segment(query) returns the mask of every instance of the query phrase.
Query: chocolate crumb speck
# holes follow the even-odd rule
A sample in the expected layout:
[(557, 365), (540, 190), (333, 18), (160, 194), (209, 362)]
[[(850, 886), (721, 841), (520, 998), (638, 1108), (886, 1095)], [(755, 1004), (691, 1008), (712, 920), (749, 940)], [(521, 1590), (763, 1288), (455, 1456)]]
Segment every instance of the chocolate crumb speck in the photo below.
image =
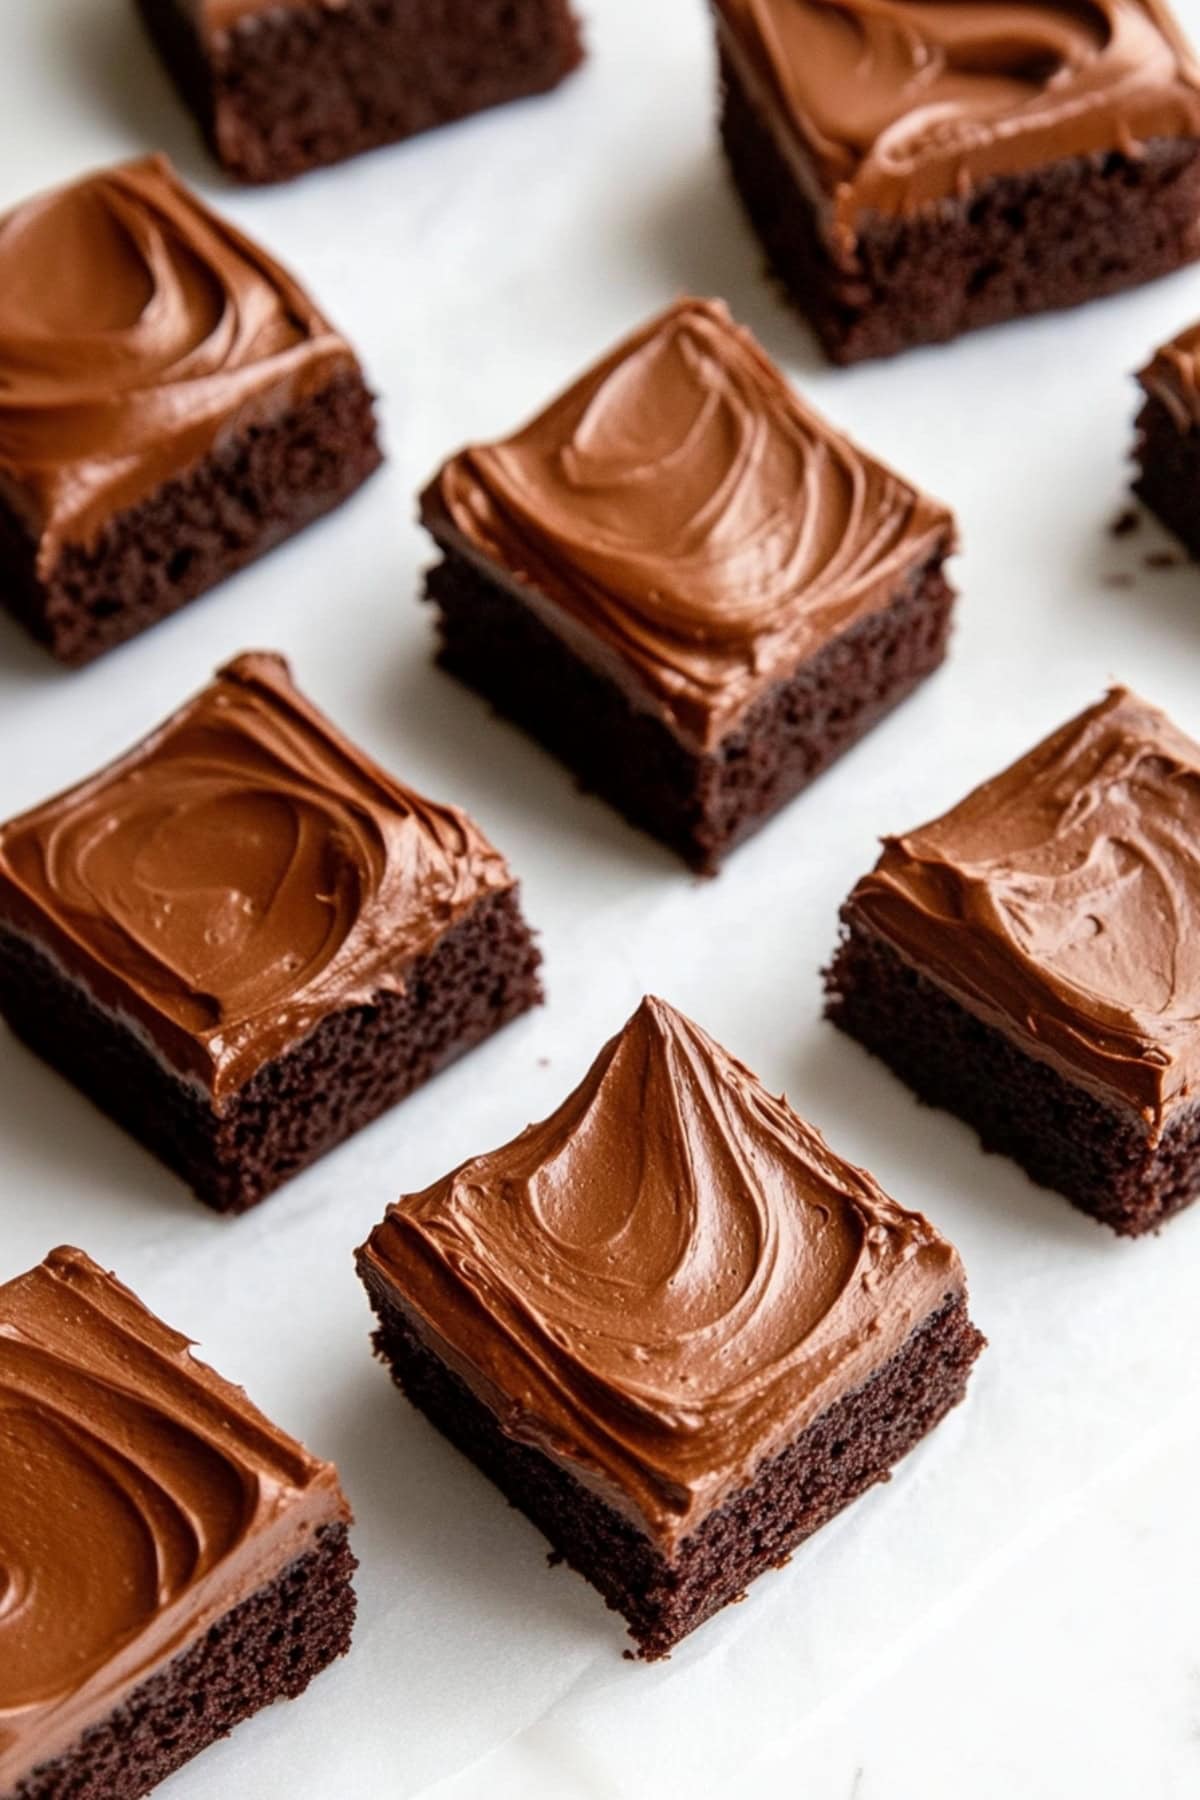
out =
[(1178, 553), (1170, 550), (1159, 550), (1148, 553), (1144, 559), (1145, 566), (1150, 569), (1165, 569), (1181, 566), (1183, 559)]
[(1114, 589), (1128, 589), (1134, 585), (1134, 577), (1128, 571), (1114, 571), (1106, 573), (1102, 578), (1104, 586)]
[(1141, 523), (1140, 516), (1135, 508), (1130, 507), (1125, 509), (1117, 515), (1110, 525), (1110, 534), (1115, 538), (1121, 538), (1130, 535), (1138, 529)]

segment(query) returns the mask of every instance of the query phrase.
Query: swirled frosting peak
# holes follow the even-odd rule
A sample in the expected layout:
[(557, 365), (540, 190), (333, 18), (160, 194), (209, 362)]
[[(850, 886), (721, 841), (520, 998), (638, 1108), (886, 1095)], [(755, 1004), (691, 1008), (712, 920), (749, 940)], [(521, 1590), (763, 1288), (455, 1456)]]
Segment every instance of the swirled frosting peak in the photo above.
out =
[(423, 518), (435, 536), (505, 574), (553, 629), (696, 747), (712, 749), (752, 702), (835, 635), (889, 602), (906, 576), (954, 540), (950, 516), (803, 406), (748, 332), (738, 328), (719, 302), (682, 300), (623, 343), (523, 430), (504, 442), (467, 448), (447, 463), (424, 497)]
[(60, 1754), (226, 1613), (307, 1551), (321, 1526), (350, 1520), (335, 1471), (270, 1424), (237, 1389), (191, 1357), (187, 1341), (148, 1312), (129, 1291), (77, 1250), (62, 1248), (31, 1272), (0, 1287), (0, 1778), (0, 1792), (11, 1793), (34, 1768)]
[(0, 488), (38, 538), (44, 567), (64, 542), (87, 541), (115, 511), (132, 505), (205, 458), (223, 431), (275, 418), (356, 364), (352, 352), (294, 280), (279, 265), (189, 193), (164, 157), (154, 156), (96, 173), (20, 205), (0, 221)]
[(393, 1207), (359, 1256), (366, 1285), (399, 1298), (415, 1326), (486, 1400), (508, 1432), (552, 1455), (671, 1550), (774, 1451), (888, 1360), (911, 1331), (965, 1285), (957, 1255), (924, 1219), (889, 1200), (869, 1176), (837, 1159), (818, 1135), (689, 1020), (659, 1000), (647, 999), (559, 1110), (499, 1151), (475, 1158), (435, 1185)]
[(404, 988), (413, 959), (426, 953), (484, 894), (513, 886), (506, 864), (464, 813), (428, 801), (368, 760), (298, 693), (283, 659), (265, 652), (241, 655), (157, 731), (97, 776), (0, 828), (0, 923), (29, 937), (106, 1005), (140, 1021), (169, 1062), (203, 1082), (219, 1104), (267, 1062), (292, 1046), (331, 1013)]
[(1160, 712), (1124, 689), (1115, 689), (934, 823), (886, 843), (877, 867), (851, 894), (846, 916), (867, 926), (976, 1015), (1012, 1034), (1030, 1054), (1107, 1098), (1140, 1114), (1155, 1137), (1179, 1102), (1200, 1097), (1200, 749)]
[(1191, 136), (1200, 131), (1200, 71), (1173, 17), (1160, 0), (714, 0), (726, 48), (788, 140), (799, 148), (824, 197), (846, 225), (863, 212), (902, 214), (924, 203), (961, 195), (986, 178), (1018, 174), (1059, 159), (1118, 151), (1135, 152), (1147, 139)]

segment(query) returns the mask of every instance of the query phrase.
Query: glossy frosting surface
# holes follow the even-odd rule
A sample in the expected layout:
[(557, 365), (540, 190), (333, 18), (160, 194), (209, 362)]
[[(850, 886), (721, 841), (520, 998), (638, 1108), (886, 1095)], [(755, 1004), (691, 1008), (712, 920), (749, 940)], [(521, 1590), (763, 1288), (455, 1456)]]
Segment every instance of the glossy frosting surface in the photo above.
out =
[(867, 1175), (834, 1157), (820, 1137), (696, 1026), (663, 1002), (648, 998), (557, 1112), (497, 1152), (479, 1157), (391, 1210), (361, 1254), (364, 1275), (397, 1293), (417, 1326), (489, 1404), (507, 1431), (560, 1460), (669, 1550), (832, 1402), (868, 1378), (965, 1279), (955, 1252), (921, 1216), (900, 1209)]
[(335, 1471), (270, 1424), (236, 1388), (190, 1357), (187, 1341), (146, 1311), (131, 1293), (77, 1250), (59, 1249), (35, 1270), (0, 1287), (0, 1666), (0, 1792), (9, 1792), (30, 1770), (63, 1750), (224, 1614), (306, 1552), (320, 1525), (350, 1519)]
[(1138, 379), (1148, 396), (1161, 402), (1172, 416), (1181, 431), (1187, 431), (1200, 424), (1200, 322), (1183, 331), (1156, 352), (1150, 362), (1139, 374)]
[(1177, 1103), (1195, 1095), (1200, 1081), (1200, 749), (1152, 706), (1117, 688), (939, 820), (886, 843), (877, 868), (855, 888), (848, 908), (976, 1014), (1012, 1033), (1028, 1051), (1100, 1094), (1140, 1113), (1156, 1135)]
[(264, 652), (242, 655), (148, 739), (88, 781), (0, 828), (0, 920), (31, 937), (108, 1006), (134, 1016), (172, 1065), (199, 1078), (219, 1101), (334, 1011), (404, 987), (408, 963), (431, 948), (487, 892), (512, 886), (507, 866), (465, 814), (426, 800), (368, 760), (296, 691), (284, 660)]
[(770, 112), (809, 158), (818, 186), (845, 224), (864, 211), (898, 215), (929, 201), (961, 195), (988, 177), (1018, 174), (1064, 157), (1133, 149), (1150, 138), (1193, 135), (1200, 131), (1200, 76), (1194, 59), (1169, 11), (1156, 0), (714, 0), (729, 47)]
[(752, 702), (835, 635), (889, 602), (904, 577), (953, 537), (949, 514), (858, 449), (800, 402), (748, 332), (735, 326), (721, 303), (685, 299), (642, 328), (510, 440), (467, 448), (447, 464), (425, 497), (425, 521), (507, 572), (550, 624), (666, 720), (686, 742), (712, 750)]
[(114, 512), (133, 505), (204, 458), (224, 433), (285, 411), (355, 363), (351, 352), (287, 273), (187, 191), (165, 159), (157, 156), (91, 174), (76, 183), (29, 200), (0, 220), (0, 488), (41, 541), (42, 565), (48, 567), (63, 542), (87, 542)]

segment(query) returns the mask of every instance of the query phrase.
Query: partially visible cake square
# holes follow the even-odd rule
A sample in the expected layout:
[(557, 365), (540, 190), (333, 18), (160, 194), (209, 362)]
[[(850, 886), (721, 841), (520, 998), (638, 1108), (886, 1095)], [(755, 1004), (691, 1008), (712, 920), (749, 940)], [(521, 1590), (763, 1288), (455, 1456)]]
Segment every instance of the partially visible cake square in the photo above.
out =
[(965, 1276), (957, 1253), (922, 1216), (899, 1207), (696, 1026), (661, 1000), (647, 999), (553, 1116), (391, 1208), (359, 1253), (358, 1266), (379, 1324), (374, 1344), (406, 1396), (542, 1530), (556, 1551), (624, 1617), (642, 1658), (661, 1657), (889, 1471), (961, 1398), (983, 1340), (968, 1316)]
[(35, 1269), (0, 1286), (0, 1793), (9, 1800), (137, 1800), (214, 1741), (274, 1700), (299, 1696), (318, 1673), (348, 1650), (355, 1611), (349, 1509), (333, 1465), (319, 1461), (256, 1410), (243, 1392), (190, 1355), (189, 1344), (79, 1250), (59, 1248)]
[(216, 158), (236, 179), (256, 183), (276, 182), (559, 85), (584, 57), (579, 24), (568, 0), (136, 0), (139, 12), (186, 102), (195, 113)]
[(381, 462), (371, 396), (354, 352), (285, 269), (191, 194), (161, 156), (100, 171), (20, 205), (0, 220), (0, 601), (60, 662), (80, 666), (169, 615), (345, 500)]
[(958, 1114), (977, 1130), (986, 1148), (1011, 1156), (1035, 1179), (1124, 1236), (1151, 1232), (1200, 1194), (1200, 748), (1145, 701), (1118, 687), (939, 819), (886, 843), (874, 870), (857, 884), (842, 911), (843, 937), (827, 977), (829, 1018), (885, 1061), (924, 1100)]
[(539, 956), (519, 908), (516, 884), (504, 860), (464, 813), (421, 797), (369, 760), (297, 691), (282, 657), (248, 652), (125, 756), (69, 791), (0, 827), (0, 1012), (18, 1036), (154, 1152), (215, 1210), (242, 1212), (540, 999)]
[(856, 0), (714, 0), (722, 78), (722, 134), (734, 180), (771, 263), (834, 361), (848, 363), (954, 337), (968, 330), (1092, 299), (1165, 274), (1200, 255), (1200, 70), (1179, 26), (1162, 0), (1117, 0), (1106, 6), (1046, 0), (998, 11), (963, 0), (895, 0), (873, 7)]
[(466, 448), (447, 462), (421, 498), (422, 519), (445, 559), (427, 577), (427, 596), (439, 611), (440, 661), (563, 759), (582, 782), (705, 874), (906, 697), (945, 657), (954, 594), (943, 567), (956, 542), (952, 516), (805, 406), (754, 340), (717, 301), (681, 300), (625, 341), (510, 439)]
[(1200, 558), (1200, 324), (1189, 327), (1159, 349), (1137, 376), (1145, 397), (1137, 422), (1135, 491), (1153, 513), (1180, 540), (1194, 558)]

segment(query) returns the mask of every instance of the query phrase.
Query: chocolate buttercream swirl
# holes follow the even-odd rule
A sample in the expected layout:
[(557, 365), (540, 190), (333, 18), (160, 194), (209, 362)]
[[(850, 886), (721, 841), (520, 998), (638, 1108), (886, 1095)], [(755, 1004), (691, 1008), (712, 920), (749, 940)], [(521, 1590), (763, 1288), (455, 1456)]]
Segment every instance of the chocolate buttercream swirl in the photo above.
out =
[(976, 1014), (1015, 1035), (1031, 1054), (1106, 1097), (1140, 1113), (1156, 1138), (1175, 1104), (1195, 1094), (1200, 1074), (1200, 749), (1159, 712), (1124, 689), (1116, 689), (936, 822), (886, 843), (879, 864), (855, 889), (847, 908)]
[(332, 1012), (404, 988), (410, 960), (428, 950), (485, 892), (512, 886), (506, 865), (463, 813), (427, 801), (371, 764), (297, 693), (281, 657), (244, 654), (154, 735), (93, 779), (0, 830), (0, 910), (50, 949), (106, 1003), (137, 1012), (163, 1051), (206, 1081), (218, 1102)]
[(681, 301), (629, 339), (515, 437), (494, 445), (469, 447), (448, 463), (425, 498), (425, 522), (508, 571), (560, 632), (584, 629), (614, 675), (700, 747), (711, 750), (753, 700), (836, 632), (887, 603), (906, 574), (953, 538), (950, 517), (803, 407), (748, 333), (735, 327), (721, 303)]
[(0, 1681), (0, 1791), (9, 1792), (32, 1768), (58, 1754), (166, 1661), (297, 1555), (320, 1523), (349, 1518), (334, 1471), (268, 1424), (239, 1391), (190, 1358), (188, 1345), (78, 1251), (60, 1248), (31, 1273), (0, 1287)]
[(845, 224), (864, 210), (897, 215), (925, 203), (962, 194), (988, 177), (1016, 174), (1061, 158), (1137, 148), (1146, 139), (1195, 134), (1200, 128), (1200, 73), (1174, 21), (1158, 0), (714, 0), (732, 53), (753, 70), (759, 90), (813, 159), (821, 186)]
[(911, 1330), (965, 1282), (955, 1253), (925, 1220), (890, 1201), (866, 1174), (839, 1161), (814, 1131), (693, 1024), (661, 1001), (648, 999), (599, 1057), (580, 1086), (549, 1119), (393, 1208), (360, 1255), (369, 1286), (375, 1271), (400, 1289), (424, 1331), (493, 1408), (507, 1431), (558, 1458), (670, 1548), (678, 1544), (725, 1495), (750, 1481), (758, 1463), (889, 1358)]
[(220, 434), (287, 410), (355, 361), (349, 349), (285, 271), (202, 204), (181, 184), (164, 157), (152, 157), (96, 174), (18, 207), (0, 222), (0, 483), (40, 539), (44, 566), (65, 541), (86, 541), (111, 516), (203, 459)]

